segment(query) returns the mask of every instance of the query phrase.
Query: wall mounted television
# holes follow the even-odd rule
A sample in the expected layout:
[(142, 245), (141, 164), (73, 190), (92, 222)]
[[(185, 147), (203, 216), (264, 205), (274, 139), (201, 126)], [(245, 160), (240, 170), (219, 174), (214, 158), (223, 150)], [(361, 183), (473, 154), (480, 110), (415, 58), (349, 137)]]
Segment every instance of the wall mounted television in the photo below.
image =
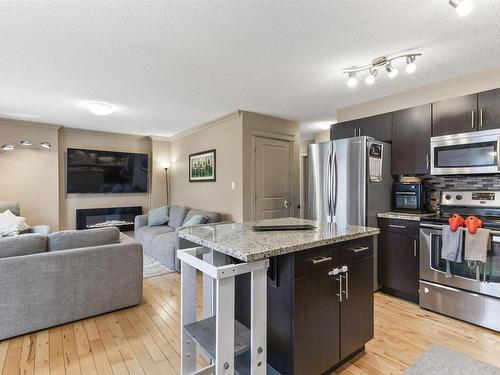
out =
[(78, 149), (68, 148), (67, 151), (66, 169), (67, 193), (144, 193), (148, 191), (148, 155), (144, 154)]

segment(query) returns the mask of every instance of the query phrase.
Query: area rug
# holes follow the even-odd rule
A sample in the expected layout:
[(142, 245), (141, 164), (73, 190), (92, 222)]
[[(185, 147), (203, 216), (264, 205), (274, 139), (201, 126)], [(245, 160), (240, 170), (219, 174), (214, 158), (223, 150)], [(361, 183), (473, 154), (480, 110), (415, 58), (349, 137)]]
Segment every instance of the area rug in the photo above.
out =
[(474, 359), (463, 354), (440, 345), (433, 345), (409, 368), (405, 371), (404, 375), (491, 375), (500, 375), (500, 369), (480, 361)]
[(175, 271), (164, 265), (155, 259), (145, 254), (143, 254), (144, 259), (143, 264), (143, 278), (145, 279), (149, 278), (164, 275)]

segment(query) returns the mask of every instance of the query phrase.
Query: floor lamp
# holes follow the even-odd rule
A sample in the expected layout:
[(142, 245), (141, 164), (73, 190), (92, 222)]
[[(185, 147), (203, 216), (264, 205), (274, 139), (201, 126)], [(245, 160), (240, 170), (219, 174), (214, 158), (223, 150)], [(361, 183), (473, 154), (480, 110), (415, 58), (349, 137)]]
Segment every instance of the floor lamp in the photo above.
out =
[(169, 206), (170, 204), (170, 199), (169, 184), (168, 171), (170, 167), (170, 163), (169, 162), (165, 164), (164, 170), (165, 168), (166, 188), (166, 205)]

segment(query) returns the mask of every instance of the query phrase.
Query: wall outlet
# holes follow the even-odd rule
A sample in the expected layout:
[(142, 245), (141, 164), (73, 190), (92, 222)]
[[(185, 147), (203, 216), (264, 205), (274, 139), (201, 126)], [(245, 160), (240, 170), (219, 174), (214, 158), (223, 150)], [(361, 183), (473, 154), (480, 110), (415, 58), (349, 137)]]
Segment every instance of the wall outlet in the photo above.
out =
[(231, 188), (232, 190), (236, 190), (236, 185), (234, 181), (231, 183)]

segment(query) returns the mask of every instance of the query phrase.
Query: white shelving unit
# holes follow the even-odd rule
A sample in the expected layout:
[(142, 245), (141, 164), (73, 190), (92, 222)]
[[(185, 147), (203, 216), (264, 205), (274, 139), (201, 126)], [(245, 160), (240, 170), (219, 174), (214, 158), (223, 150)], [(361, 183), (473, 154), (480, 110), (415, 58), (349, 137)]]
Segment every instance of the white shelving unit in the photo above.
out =
[[(230, 263), (225, 255), (204, 247), (198, 247), (178, 251), (178, 257), (181, 262), (181, 333), (182, 337), (181, 352), (182, 375), (205, 374), (227, 375), (238, 374), (264, 375), (266, 374), (279, 374), (267, 365), (266, 331), (267, 323), (267, 270), (269, 266), (269, 259), (236, 264)], [(235, 309), (235, 276), (247, 273), (251, 273), (251, 330), (234, 319)], [(196, 321), (196, 270), (203, 272), (203, 320)], [(201, 347), (203, 354), (210, 359), (211, 364), (199, 370), (196, 363), (197, 353), (197, 344)]]

